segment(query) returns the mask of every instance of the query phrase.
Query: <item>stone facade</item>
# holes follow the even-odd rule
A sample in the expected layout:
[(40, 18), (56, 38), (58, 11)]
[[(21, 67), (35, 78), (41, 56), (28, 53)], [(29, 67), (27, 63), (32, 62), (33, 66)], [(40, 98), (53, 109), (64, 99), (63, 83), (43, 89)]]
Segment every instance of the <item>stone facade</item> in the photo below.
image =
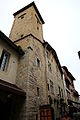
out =
[[(39, 109), (39, 105), (47, 104), (48, 101), (47, 96), (47, 90), (45, 74), (45, 58), (43, 57), (44, 55), (44, 51), (42, 43), (38, 41), (32, 36), (28, 36), (28, 38), (26, 38), (30, 41), (26, 41), (29, 43), (27, 44), (26, 44), (24, 48), (25, 52), (25, 55), (20, 59), (19, 64), (17, 78), (16, 84), (26, 92), (26, 101), (27, 109), (27, 113), (29, 113), (27, 117), (28, 119), (28, 117), (33, 119), (32, 116), (35, 117)], [(25, 40), (22, 41), (25, 42)]]
[[(64, 66), (62, 67), (64, 79), (66, 92), (67, 97), (68, 111), (70, 106), (71, 107), (72, 106), (74, 110), (72, 111), (75, 112), (79, 111), (78, 110), (79, 100), (79, 95), (77, 91), (75, 89), (74, 82), (75, 78), (73, 76), (69, 71), (66, 66)], [(76, 108), (76, 109), (75, 110), (75, 108)], [(78, 111), (76, 111), (76, 110), (77, 110)]]
[[(34, 2), (29, 5), (14, 13), (14, 22), (11, 31), (10, 35), (10, 39), (18, 46), (21, 46), (25, 53), (22, 57), (19, 58), (17, 73), (16, 81), (16, 85), (21, 88), (26, 92), (26, 98), (23, 103), (21, 109), (16, 110), (16, 113), (20, 113), (19, 114), (19, 120), (36, 120), (39, 112), (39, 106), (51, 104), (54, 110), (54, 114), (55, 118), (60, 118), (61, 112), (59, 106), (60, 106), (61, 108), (60, 103), (58, 107), (56, 102), (56, 104), (54, 104), (54, 100), (55, 100), (59, 102), (62, 97), (64, 100), (64, 86), (62, 76), (62, 72), (60, 64), (56, 53), (54, 49), (47, 43), (43, 40), (43, 35), (42, 26), (44, 22)], [(18, 119), (18, 117), (16, 118), (16, 115), (14, 115), (14, 119), (17, 119)], [(51, 98), (52, 103), (50, 103), (50, 96)]]
[(61, 98), (62, 99), (65, 99), (64, 85), (63, 80), (62, 72), (59, 60), (58, 59), (56, 52), (47, 42), (43, 43), (45, 44), (45, 54), (46, 68), (46, 75), (48, 90), (48, 98), (51, 99), (52, 99), (52, 103), (51, 104), (49, 100), (49, 102), (54, 109), (55, 109), (54, 112), (55, 119), (60, 118), (62, 113), (61, 112), (60, 108), (58, 107), (62, 107), (60, 103)]

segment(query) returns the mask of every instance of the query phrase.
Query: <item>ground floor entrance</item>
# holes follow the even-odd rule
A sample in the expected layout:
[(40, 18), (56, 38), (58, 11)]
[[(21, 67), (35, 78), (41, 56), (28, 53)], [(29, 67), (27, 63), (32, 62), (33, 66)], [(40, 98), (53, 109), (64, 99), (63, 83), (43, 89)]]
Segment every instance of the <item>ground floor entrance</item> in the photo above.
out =
[(54, 120), (54, 112), (53, 108), (49, 105), (42, 105), (44, 106), (40, 106), (39, 116), (39, 120)]
[(0, 120), (16, 120), (19, 114), (19, 110), (20, 110), (24, 102), (25, 96), (25, 92), (21, 89), (15, 85), (12, 84), (7, 82), (0, 79)]
[(1, 98), (1, 95), (0, 97), (0, 120), (9, 120), (11, 110), (11, 106), (12, 102), (11, 97), (7, 97), (7, 95), (5, 98)]

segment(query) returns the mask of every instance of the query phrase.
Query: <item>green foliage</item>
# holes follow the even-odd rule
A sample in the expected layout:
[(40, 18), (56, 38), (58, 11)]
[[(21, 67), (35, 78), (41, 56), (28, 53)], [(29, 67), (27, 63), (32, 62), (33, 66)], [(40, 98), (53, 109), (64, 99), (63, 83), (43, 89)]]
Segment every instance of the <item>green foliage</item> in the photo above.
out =
[(52, 103), (52, 98), (49, 94), (49, 100), (51, 106), (53, 102)]

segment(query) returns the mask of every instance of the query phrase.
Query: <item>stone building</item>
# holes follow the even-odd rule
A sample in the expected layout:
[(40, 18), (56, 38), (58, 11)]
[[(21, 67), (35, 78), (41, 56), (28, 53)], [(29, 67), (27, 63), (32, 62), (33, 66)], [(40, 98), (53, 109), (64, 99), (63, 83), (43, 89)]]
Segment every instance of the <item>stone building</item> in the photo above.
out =
[(22, 100), (25, 96), (25, 92), (22, 89), (17, 86), (16, 85), (17, 67), (18, 69), (18, 61), (21, 56), (23, 56), (24, 52), (19, 49), (13, 42), (0, 31), (0, 119), (2, 120), (6, 120), (4, 119), (8, 120), (12, 118), (10, 117), (13, 116), (13, 112), (15, 108), (16, 104), (19, 101), (17, 101), (20, 97)]
[[(73, 112), (77, 112), (78, 111), (78, 106), (80, 104), (79, 102), (79, 93), (75, 90), (75, 87), (74, 87), (74, 80), (76, 79), (73, 76), (69, 71), (66, 66), (65, 66), (62, 67), (63, 75), (64, 75), (64, 81), (65, 81), (66, 93), (67, 94), (68, 108), (70, 108), (70, 111), (72, 109), (72, 114)], [(71, 111), (70, 112), (71, 112)]]
[[(13, 103), (14, 103), (11, 108), (10, 119), (13, 120), (30, 120), (45, 119), (43, 118), (52, 120), (54, 117), (54, 119), (61, 118), (62, 113), (64, 110), (64, 106), (62, 106), (62, 102), (64, 105), (65, 95), (64, 86), (61, 66), (57, 55), (55, 50), (49, 45), (49, 43), (44, 41), (43, 36), (43, 29), (42, 29), (44, 22), (34, 2), (32, 2), (32, 3), (26, 6), (15, 13), (13, 14), (14, 16), (14, 20), (12, 28), (8, 40), (8, 45), (4, 46), (10, 53), (13, 57), (10, 64), (8, 68), (9, 72), (9, 76), (5, 76), (5, 72), (3, 78), (2, 76), (2, 71), (0, 71), (0, 78), (5, 80), (6, 81), (12, 86), (13, 84), (15, 90), (16, 88), (17, 89), (16, 91), (14, 90), (16, 95), (12, 98)], [(50, 110), (52, 111), (50, 113), (49, 109)], [(2, 53), (0, 50), (0, 54)], [(7, 48), (5, 47), (10, 46)], [(8, 79), (3, 79), (5, 78), (7, 78)], [(7, 37), (4, 35), (3, 35), (3, 36)], [(10, 61), (11, 60), (7, 61), (10, 62)]]

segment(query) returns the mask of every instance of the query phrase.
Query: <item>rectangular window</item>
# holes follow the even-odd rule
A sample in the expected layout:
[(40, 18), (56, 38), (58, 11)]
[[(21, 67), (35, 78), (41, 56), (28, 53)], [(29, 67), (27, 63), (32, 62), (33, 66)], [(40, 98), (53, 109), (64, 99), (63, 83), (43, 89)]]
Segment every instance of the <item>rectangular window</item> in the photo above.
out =
[(63, 97), (63, 90), (61, 88), (61, 97)]
[(7, 70), (9, 60), (10, 54), (5, 50), (3, 50), (0, 60), (0, 69), (3, 71)]
[(37, 87), (37, 95), (38, 97), (40, 93), (39, 92), (39, 87)]
[(23, 14), (18, 17), (18, 18), (23, 19), (26, 14), (26, 13)]
[(53, 83), (50, 79), (50, 87), (51, 93), (54, 93), (53, 88)]
[(49, 84), (47, 84), (48, 88), (48, 92), (49, 90)]
[(50, 72), (52, 72), (51, 65), (51, 64), (48, 60), (48, 68)]
[(58, 87), (59, 91), (59, 95), (61, 99), (63, 96), (63, 92), (62, 87), (61, 89), (59, 85)]
[(37, 57), (37, 66), (40, 67), (40, 61)]
[(59, 91), (59, 95), (61, 99), (61, 91), (60, 86), (58, 86)]

